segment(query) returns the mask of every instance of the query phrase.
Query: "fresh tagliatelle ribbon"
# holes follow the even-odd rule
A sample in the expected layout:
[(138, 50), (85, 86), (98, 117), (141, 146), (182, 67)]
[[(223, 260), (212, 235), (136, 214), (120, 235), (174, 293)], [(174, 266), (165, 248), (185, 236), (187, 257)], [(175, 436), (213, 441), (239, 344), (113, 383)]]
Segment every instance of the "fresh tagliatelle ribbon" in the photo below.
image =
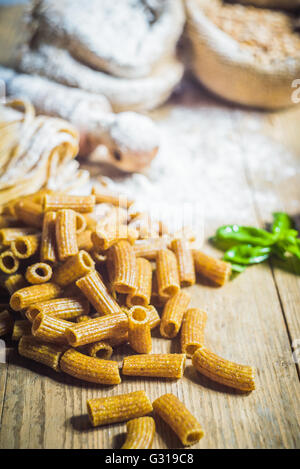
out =
[(78, 152), (79, 144), (79, 136), (77, 130), (65, 120), (40, 115), (36, 116), (34, 107), (27, 100), (15, 99), (0, 104), (0, 204), (6, 203), (15, 198), (29, 194), (43, 187), (52, 189), (68, 191), (81, 182), (86, 182), (89, 176), (88, 172), (79, 169), (79, 163), (74, 160)]

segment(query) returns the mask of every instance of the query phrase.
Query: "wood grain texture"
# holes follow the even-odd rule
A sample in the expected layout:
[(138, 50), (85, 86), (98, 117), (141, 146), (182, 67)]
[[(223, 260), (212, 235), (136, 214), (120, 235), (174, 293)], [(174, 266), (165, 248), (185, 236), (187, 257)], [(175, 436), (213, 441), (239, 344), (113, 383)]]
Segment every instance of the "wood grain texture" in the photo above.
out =
[[(198, 418), (205, 431), (205, 436), (195, 448), (300, 448), (300, 399), (298, 374), (292, 355), (291, 341), (300, 336), (297, 312), (299, 305), (299, 277), (272, 264), (265, 263), (248, 269), (223, 288), (213, 288), (202, 283), (190, 288), (192, 296), (191, 306), (207, 310), (206, 344), (216, 353), (240, 363), (253, 365), (257, 370), (257, 390), (248, 395), (243, 395), (212, 382), (194, 371), (188, 359), (184, 378), (177, 382), (147, 378), (123, 377), (123, 382), (117, 387), (106, 387), (82, 383), (63, 374), (58, 374), (11, 352), (8, 365), (0, 365), (0, 407), (2, 404), (0, 440), (0, 448), (121, 448), (125, 437), (126, 424), (117, 424), (102, 428), (91, 428), (86, 411), (86, 398), (105, 396), (144, 389), (152, 400), (166, 392), (174, 392)], [(235, 184), (227, 184), (223, 202), (232, 201), (233, 206), (241, 197), (243, 201), (242, 211), (238, 217), (236, 209), (231, 212), (227, 210), (218, 218), (206, 217), (205, 237), (212, 235), (218, 226), (231, 222), (241, 222), (247, 219), (248, 223), (262, 226), (269, 219), (272, 211), (284, 209), (293, 214), (300, 213), (294, 203), (299, 197), (299, 186), (293, 176), (283, 176), (280, 184), (276, 179), (269, 181), (266, 174), (258, 173), (251, 161), (229, 155), (224, 156), (227, 160)], [(153, 448), (181, 448), (179, 440), (161, 420), (157, 419), (157, 431)], [(158, 331), (153, 330), (153, 352), (179, 352), (179, 338), (172, 341), (160, 338)], [(128, 346), (123, 346), (113, 358), (121, 364), (123, 356), (133, 353)], [(170, 104), (155, 114), (167, 115), (174, 105)], [(261, 197), (265, 190), (272, 197), (267, 205)], [(206, 245), (205, 250), (221, 256), (219, 252)], [(199, 198), (203, 196), (200, 185), (196, 188)], [(214, 196), (214, 179), (211, 183), (211, 197)], [(197, 125), (193, 120), (193, 131), (197, 133)], [(241, 145), (247, 144), (240, 135)], [(206, 165), (213, 165), (214, 161), (208, 161)], [(285, 164), (283, 153), (281, 164)]]

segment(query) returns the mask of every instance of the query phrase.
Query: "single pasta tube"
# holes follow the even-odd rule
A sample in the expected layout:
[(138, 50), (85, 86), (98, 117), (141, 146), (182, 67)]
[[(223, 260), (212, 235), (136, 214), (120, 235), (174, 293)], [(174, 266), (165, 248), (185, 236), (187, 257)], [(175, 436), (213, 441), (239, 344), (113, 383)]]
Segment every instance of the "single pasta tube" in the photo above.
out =
[(150, 353), (152, 349), (152, 345), (151, 332), (149, 321), (149, 315), (147, 309), (141, 306), (134, 306), (129, 310), (128, 315), (128, 340), (130, 345), (132, 349), (139, 353), (146, 354)]
[(58, 211), (64, 209), (71, 209), (77, 212), (82, 213), (88, 213), (93, 211), (95, 204), (95, 195), (85, 196), (80, 196), (60, 194), (57, 195), (53, 194), (47, 194), (44, 199), (44, 209), (46, 212), (51, 211)]
[(160, 332), (162, 336), (167, 338), (171, 338), (175, 337), (178, 333), (180, 329), (185, 311), (187, 310), (190, 302), (191, 297), (186, 291), (181, 290), (177, 293), (166, 302), (163, 312), (160, 325)]
[(121, 311), (120, 307), (117, 303), (112, 297), (109, 293), (101, 278), (99, 273), (93, 270), (83, 277), (80, 278), (76, 283), (77, 286), (87, 298), (94, 307), (98, 313), (102, 315), (119, 314)]
[(198, 273), (207, 278), (216, 285), (222, 286), (229, 280), (231, 273), (231, 264), (214, 258), (203, 253), (199, 250), (193, 250), (193, 255), (195, 264), (195, 268)]
[(10, 302), (10, 306), (13, 310), (18, 311), (27, 308), (32, 305), (38, 303), (59, 297), (62, 292), (60, 287), (53, 283), (49, 282), (44, 284), (38, 285), (32, 285), (28, 287), (23, 288), (15, 292), (11, 297)]
[(43, 302), (35, 304), (31, 306), (27, 309), (25, 314), (28, 319), (32, 322), (39, 313), (48, 314), (55, 317), (59, 319), (71, 320), (78, 317), (82, 315), (88, 315), (90, 308), (89, 302), (85, 299), (77, 297), (66, 297), (64, 298), (58, 298)]
[(157, 273), (157, 272), (155, 269), (152, 273), (152, 287), (151, 298), (150, 303), (158, 307), (160, 307), (164, 305), (169, 298), (168, 296), (160, 296), (158, 292)]
[(189, 247), (187, 239), (182, 238), (178, 238), (171, 241), (171, 250), (175, 253), (177, 260), (179, 275), (180, 282), (182, 287), (186, 287), (194, 285), (196, 280), (194, 263), (192, 251)]
[(65, 329), (72, 327), (73, 323), (65, 320), (59, 319), (55, 317), (48, 314), (39, 313), (35, 318), (32, 324), (32, 335), (38, 338), (43, 341), (52, 343), (67, 344), (65, 333)]
[(136, 258), (136, 280), (137, 286), (134, 293), (127, 295), (126, 302), (127, 306), (130, 307), (137, 305), (144, 306), (148, 306), (150, 302), (151, 297), (152, 285), (152, 268), (151, 263), (147, 260), (143, 258)]
[(178, 379), (182, 378), (185, 369), (186, 355), (184, 354), (146, 354), (142, 355), (138, 355), (128, 356), (124, 358), (122, 372), (125, 375), (134, 376), (155, 377), (171, 379)]
[(125, 225), (110, 225), (106, 226), (98, 225), (96, 228), (95, 232), (92, 233), (91, 237), (95, 250), (99, 251), (103, 251), (109, 249), (113, 245), (119, 241), (123, 240), (127, 240), (130, 244), (134, 244), (134, 243), (138, 237), (138, 234), (136, 230)]
[(110, 345), (108, 341), (101, 341), (87, 345), (86, 349), (86, 353), (92, 357), (96, 358), (105, 359), (110, 359), (112, 355), (113, 351), (113, 349), (111, 345)]
[(4, 336), (9, 333), (10, 333), (13, 328), (13, 319), (10, 313), (6, 310), (0, 312), (0, 337)]
[(76, 254), (68, 259), (55, 270), (54, 273), (53, 278), (56, 283), (61, 286), (65, 286), (75, 281), (84, 276), (94, 269), (95, 264), (93, 260), (89, 254), (86, 251), (82, 250)]
[(65, 334), (68, 341), (71, 346), (76, 347), (110, 338), (113, 338), (121, 336), (128, 330), (128, 316), (123, 312), (111, 315), (107, 315), (76, 324), (66, 329)]
[(155, 239), (149, 239), (141, 241), (137, 241), (134, 246), (134, 250), (136, 257), (141, 257), (145, 258), (149, 260), (156, 260), (157, 254), (159, 250), (164, 249), (166, 248), (166, 244), (167, 244), (166, 240), (163, 238), (157, 238)]
[(25, 201), (21, 201), (15, 204), (15, 212), (17, 219), (21, 221), (26, 225), (28, 225), (32, 227), (41, 228), (43, 224), (43, 209), (41, 205), (27, 199), (23, 200)]
[(39, 284), (47, 282), (51, 279), (52, 275), (52, 270), (51, 266), (45, 263), (39, 262), (41, 263), (37, 263), (33, 264), (27, 268), (25, 276), (28, 283), (33, 284)]
[(157, 274), (158, 292), (160, 296), (174, 296), (180, 289), (180, 284), (178, 270), (177, 262), (175, 254), (171, 251), (167, 249), (162, 249), (158, 251), (156, 259), (157, 267)]
[(119, 371), (118, 363), (114, 361), (106, 360), (87, 356), (71, 348), (65, 352), (60, 361), (61, 370), (74, 377), (82, 380), (95, 383), (109, 385), (115, 385), (121, 382)]
[(193, 365), (197, 370), (200, 373), (212, 380), (226, 386), (246, 392), (252, 391), (255, 389), (254, 368), (244, 365), (239, 365), (216, 355), (205, 347), (201, 345), (193, 355), (192, 360)]
[(17, 341), (20, 340), (21, 337), (25, 335), (31, 335), (31, 324), (28, 320), (24, 319), (26, 320), (18, 320), (14, 322), (12, 334), (12, 339), (13, 341)]
[(161, 396), (153, 402), (153, 409), (172, 429), (176, 433), (183, 445), (189, 446), (198, 442), (204, 435), (204, 433), (201, 426), (197, 420), (177, 397), (170, 393)]
[(128, 241), (119, 241), (109, 249), (107, 262), (109, 277), (113, 291), (120, 293), (129, 294), (134, 293), (136, 286), (136, 258), (132, 247)]
[(134, 202), (135, 201), (129, 199), (125, 196), (120, 194), (116, 194), (110, 193), (107, 191), (101, 191), (93, 186), (92, 190), (92, 194), (95, 196), (96, 202), (96, 204), (106, 203), (111, 204), (118, 207), (129, 208)]
[(78, 249), (80, 250), (91, 251), (93, 248), (93, 243), (91, 238), (92, 230), (87, 230), (76, 234), (78, 235), (77, 236), (77, 241)]
[(3, 251), (0, 255), (0, 269), (3, 273), (8, 274), (12, 274), (16, 272), (19, 268), (20, 264), (18, 259), (16, 258), (11, 250), (5, 250), (7, 251)]
[(87, 400), (87, 405), (88, 413), (91, 423), (94, 427), (107, 424), (127, 421), (134, 418), (141, 417), (150, 413), (153, 409), (150, 401), (145, 392), (146, 391), (137, 391), (126, 394), (118, 395), (107, 397), (91, 399)]
[(136, 418), (131, 420), (126, 423), (127, 431), (126, 439), (121, 449), (151, 449), (155, 433), (155, 422), (153, 418), (148, 416)]
[(76, 215), (76, 231), (77, 235), (85, 231), (87, 226), (87, 223), (84, 216), (80, 213), (77, 212)]
[(55, 263), (57, 260), (56, 235), (56, 212), (50, 212), (45, 213), (43, 221), (42, 233), (41, 240), (40, 255), (41, 261), (45, 262), (46, 261)]
[(10, 246), (12, 242), (13, 241), (20, 237), (27, 236), (32, 234), (36, 232), (36, 228), (2, 228), (4, 229), (0, 229), (0, 244), (6, 246)]
[(5, 279), (4, 284), (5, 287), (8, 291), (11, 296), (15, 291), (16, 291), (25, 287), (26, 286), (26, 282), (22, 274), (13, 274), (11, 275), (10, 275)]
[(48, 366), (56, 371), (60, 371), (60, 367), (59, 365), (60, 359), (66, 349), (65, 347), (60, 345), (40, 342), (40, 340), (34, 337), (25, 335), (21, 337), (18, 346), (18, 351), (20, 355), (30, 359)]
[(64, 261), (70, 257), (76, 255), (78, 252), (77, 238), (76, 231), (76, 213), (72, 210), (66, 209), (57, 211), (56, 222), (56, 240), (59, 260)]
[(191, 308), (186, 311), (184, 315), (182, 324), (181, 333), (181, 351), (187, 355), (187, 357), (191, 358), (196, 350), (202, 345), (204, 344), (204, 332), (207, 319), (207, 313), (204, 311), (197, 308)]
[(39, 234), (33, 234), (31, 235), (21, 236), (12, 241), (11, 245), (11, 249), (15, 256), (20, 259), (25, 259), (29, 258), (35, 254), (39, 250), (40, 242), (41, 238)]

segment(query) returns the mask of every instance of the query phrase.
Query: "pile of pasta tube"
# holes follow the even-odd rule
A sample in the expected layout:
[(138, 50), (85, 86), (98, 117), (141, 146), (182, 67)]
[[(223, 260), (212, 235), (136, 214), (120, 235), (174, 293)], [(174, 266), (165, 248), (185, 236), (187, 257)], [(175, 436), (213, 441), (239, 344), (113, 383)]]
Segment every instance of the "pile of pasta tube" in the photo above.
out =
[[(133, 212), (132, 202), (111, 193), (94, 189), (91, 195), (75, 196), (43, 189), (36, 193), (11, 201), (1, 207), (0, 222), (0, 263), (1, 289), (6, 291), (7, 299), (1, 306), (0, 319), (0, 336), (10, 335), (17, 342), (20, 355), (81, 380), (104, 385), (117, 385), (128, 376), (155, 377), (165, 379), (179, 379), (183, 377), (186, 359), (190, 357), (196, 370), (210, 379), (245, 393), (255, 389), (253, 368), (231, 362), (220, 357), (205, 347), (204, 338), (207, 313), (200, 308), (190, 308), (191, 294), (184, 288), (194, 285), (199, 275), (220, 287), (227, 282), (231, 273), (230, 264), (207, 255), (192, 246), (193, 237), (184, 232), (170, 234), (162, 222), (149, 223), (146, 214)], [(143, 390), (131, 394), (88, 400), (88, 413), (93, 427), (126, 420), (128, 433), (123, 449), (151, 447), (155, 430), (154, 418), (145, 415), (154, 411), (169, 424), (184, 445), (194, 444), (204, 435), (198, 422), (175, 396), (169, 394), (157, 398), (152, 405)], [(180, 337), (181, 353), (152, 353), (152, 331), (156, 327), (167, 341)], [(133, 354), (125, 357), (121, 369), (114, 357), (115, 350), (122, 344), (129, 344)]]

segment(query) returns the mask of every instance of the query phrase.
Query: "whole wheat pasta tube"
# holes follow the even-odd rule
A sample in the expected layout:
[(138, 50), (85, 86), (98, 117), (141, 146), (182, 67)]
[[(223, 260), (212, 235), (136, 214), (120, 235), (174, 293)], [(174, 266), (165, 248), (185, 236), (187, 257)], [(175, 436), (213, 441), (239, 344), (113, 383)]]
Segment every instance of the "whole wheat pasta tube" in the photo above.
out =
[(60, 210), (57, 212), (55, 228), (56, 228), (56, 240), (59, 260), (64, 261), (70, 257), (76, 255), (78, 252), (77, 238), (76, 231), (76, 213), (72, 210), (67, 209), (65, 210)]
[(11, 249), (15, 256), (20, 259), (26, 259), (32, 256), (38, 251), (40, 243), (41, 238), (39, 234), (31, 234), (33, 235), (28, 235), (17, 237), (11, 244)]
[(59, 298), (35, 304), (31, 306), (27, 309), (25, 314), (28, 319), (32, 322), (39, 313), (48, 314), (55, 317), (59, 319), (71, 320), (78, 317), (82, 315), (88, 315), (90, 308), (89, 302), (85, 299), (77, 297), (67, 297), (63, 298)]
[(136, 258), (132, 247), (128, 241), (119, 241), (110, 248), (108, 252), (108, 270), (112, 288), (114, 292), (129, 294), (134, 292), (136, 288)]
[(193, 366), (202, 374), (210, 379), (226, 386), (246, 392), (252, 391), (255, 389), (254, 368), (244, 365), (240, 365), (219, 357), (202, 345), (193, 355), (192, 360)]
[(38, 303), (59, 297), (62, 292), (60, 287), (53, 283), (49, 282), (44, 284), (38, 285), (34, 285), (27, 287), (21, 289), (15, 292), (11, 297), (10, 302), (10, 306), (13, 310), (18, 311), (27, 308), (32, 305)]
[(128, 356), (124, 358), (122, 372), (125, 375), (134, 376), (155, 377), (171, 379), (180, 379), (183, 375), (185, 367), (186, 355), (184, 354), (146, 354), (142, 355), (138, 355)]
[(177, 294), (170, 298), (165, 304), (161, 320), (160, 327), (160, 331), (162, 336), (167, 338), (171, 338), (175, 337), (178, 333), (180, 329), (185, 311), (187, 310), (191, 299), (190, 294), (183, 290), (180, 290)]
[(107, 226), (97, 225), (95, 232), (92, 233), (91, 237), (93, 244), (94, 248), (99, 251), (103, 251), (109, 249), (113, 245), (119, 241), (123, 240), (127, 240), (130, 244), (134, 244), (134, 243), (138, 237), (138, 232), (133, 228), (131, 228), (126, 225), (109, 225)]
[(11, 296), (15, 291), (16, 291), (25, 287), (26, 286), (26, 282), (22, 274), (12, 274), (5, 279), (4, 284), (5, 287), (8, 291)]
[(14, 322), (12, 334), (12, 339), (13, 341), (17, 341), (20, 340), (21, 337), (25, 335), (31, 335), (31, 324), (28, 320), (24, 319), (26, 320), (18, 320)]
[(53, 279), (58, 285), (65, 286), (71, 283), (84, 276), (94, 269), (95, 264), (93, 260), (89, 254), (86, 251), (82, 250), (70, 258), (56, 269), (54, 273)]
[(6, 310), (0, 312), (0, 337), (1, 337), (9, 333), (10, 333), (13, 328), (13, 319), (10, 313)]
[(176, 433), (183, 445), (192, 445), (198, 442), (204, 435), (204, 433), (201, 426), (197, 420), (177, 397), (170, 393), (171, 394), (166, 394), (156, 399), (153, 403), (153, 409), (172, 429)]
[(19, 354), (30, 359), (48, 366), (56, 371), (60, 371), (60, 367), (59, 365), (60, 359), (66, 349), (65, 347), (60, 345), (47, 343), (42, 342), (36, 338), (31, 336), (23, 336), (20, 340), (18, 346), (18, 350)]
[(93, 186), (92, 191), (92, 193), (95, 197), (96, 200), (96, 204), (106, 203), (111, 204), (118, 207), (129, 208), (134, 202), (135, 201), (129, 199), (125, 196), (120, 194), (116, 194), (110, 193), (107, 191), (101, 191)]
[(63, 344), (67, 344), (67, 342), (65, 334), (65, 330), (73, 325), (71, 322), (57, 318), (48, 314), (39, 313), (35, 318), (32, 324), (32, 335), (38, 338), (43, 341), (53, 343)]
[(10, 246), (12, 241), (13, 241), (20, 237), (25, 236), (32, 234), (36, 232), (36, 229), (32, 228), (4, 228), (0, 229), (0, 244), (4, 245), (5, 246)]
[(16, 272), (19, 268), (20, 263), (18, 259), (16, 258), (11, 250), (7, 250), (0, 253), (0, 269), (3, 273), (8, 274), (12, 274)]
[(27, 268), (25, 276), (28, 283), (33, 284), (39, 284), (47, 282), (51, 279), (52, 275), (52, 270), (51, 266), (45, 263), (39, 262), (41, 263), (37, 263), (33, 264)]
[(86, 353), (92, 357), (96, 358), (105, 359), (110, 359), (112, 355), (113, 351), (113, 349), (111, 345), (110, 345), (108, 341), (101, 341), (91, 344), (89, 344), (86, 349)]
[(222, 286), (229, 280), (231, 273), (231, 264), (214, 258), (203, 253), (199, 250), (193, 250), (193, 254), (195, 265), (196, 271), (203, 276), (207, 278), (216, 285)]
[(76, 215), (76, 231), (77, 235), (85, 231), (86, 227), (87, 227), (87, 223), (83, 215), (82, 214), (77, 212)]
[(71, 209), (77, 212), (82, 213), (88, 213), (93, 211), (95, 204), (95, 195), (85, 196), (80, 196), (60, 194), (46, 194), (44, 200), (44, 209), (47, 213), (47, 211), (58, 211), (64, 209)]
[(151, 449), (155, 433), (155, 422), (153, 418), (147, 416), (145, 417), (141, 417), (131, 420), (126, 423), (127, 431), (126, 439), (121, 449)]
[(191, 308), (185, 312), (182, 324), (181, 333), (181, 351), (187, 355), (187, 357), (191, 358), (196, 350), (202, 345), (204, 344), (204, 331), (207, 319), (207, 313), (204, 311), (197, 308)]
[(88, 413), (91, 423), (94, 427), (107, 424), (127, 421), (134, 418), (141, 417), (150, 413), (153, 409), (150, 401), (145, 392), (146, 391), (137, 391), (126, 394), (118, 395), (107, 397), (91, 399), (87, 400), (87, 407)]
[(66, 329), (65, 334), (68, 341), (71, 346), (76, 347), (110, 338), (118, 337), (124, 334), (128, 329), (128, 316), (123, 312), (111, 315), (107, 315), (84, 322), (75, 325)]
[(192, 252), (190, 248), (187, 240), (183, 238), (179, 238), (171, 240), (171, 250), (175, 253), (177, 260), (179, 275), (180, 282), (182, 287), (187, 287), (195, 284), (196, 279), (195, 272), (194, 262)]
[(158, 292), (160, 296), (172, 296), (176, 294), (180, 289), (180, 283), (179, 278), (178, 267), (176, 258), (175, 254), (171, 251), (167, 249), (162, 249), (157, 252), (156, 262), (157, 266), (157, 274)]
[(42, 234), (41, 240), (40, 255), (41, 261), (45, 262), (46, 261), (55, 263), (57, 260), (56, 235), (56, 212), (50, 212), (45, 213), (43, 221)]
[(139, 353), (146, 354), (150, 353), (152, 349), (152, 345), (151, 332), (149, 321), (149, 315), (147, 309), (143, 307), (139, 306), (134, 306), (129, 310), (128, 315), (128, 340), (130, 345), (132, 349)]
[(164, 305), (169, 298), (168, 296), (160, 296), (158, 290), (157, 276), (157, 272), (155, 269), (152, 273), (152, 287), (151, 298), (150, 303), (158, 307), (160, 307)]
[(109, 293), (100, 276), (98, 272), (92, 271), (86, 275), (77, 280), (76, 284), (77, 286), (87, 298), (94, 307), (98, 313), (102, 315), (119, 314), (121, 311), (120, 307), (117, 303), (112, 297)]
[(41, 228), (43, 223), (43, 209), (41, 205), (27, 199), (23, 200), (25, 201), (21, 201), (15, 204), (15, 212), (17, 219), (21, 221), (25, 224), (34, 227)]
[(77, 233), (77, 241), (78, 249), (80, 250), (91, 251), (93, 248), (93, 243), (91, 238), (92, 230), (87, 230), (80, 233)]
[(119, 371), (118, 362), (106, 360), (87, 356), (71, 348), (65, 352), (60, 361), (61, 370), (74, 377), (82, 380), (95, 383), (109, 385), (115, 385), (121, 382)]
[(130, 307), (137, 305), (145, 306), (149, 305), (151, 297), (152, 285), (152, 268), (151, 263), (147, 260), (143, 258), (136, 258), (136, 283), (137, 285), (134, 293), (127, 295), (126, 302), (127, 306)]
[(155, 260), (157, 256), (158, 251), (162, 249), (166, 248), (167, 243), (165, 239), (163, 238), (158, 238), (154, 239), (149, 239), (141, 241), (137, 241), (134, 246), (134, 250), (136, 257), (141, 257), (145, 258), (149, 260)]

